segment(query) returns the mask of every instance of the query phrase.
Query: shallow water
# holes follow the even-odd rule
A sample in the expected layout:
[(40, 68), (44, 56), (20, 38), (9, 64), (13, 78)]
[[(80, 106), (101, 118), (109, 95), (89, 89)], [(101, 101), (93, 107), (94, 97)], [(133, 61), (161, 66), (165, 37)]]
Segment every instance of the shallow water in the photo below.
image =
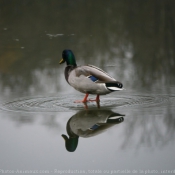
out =
[[(41, 1), (11, 1), (10, 5), (7, 1), (0, 0), (0, 45), (0, 92), (0, 145), (0, 173), (13, 174), (29, 173), (46, 174), (146, 174), (174, 174), (175, 150), (175, 79), (174, 26), (175, 6), (174, 1), (122, 1), (89, 1), (85, 2), (79, 1), (49, 1), (45, 0)], [(100, 97), (100, 105), (94, 102), (82, 103), (73, 103), (78, 99), (83, 99), (84, 95), (78, 92), (68, 85), (64, 77), (64, 65), (59, 65), (62, 50), (66, 48), (72, 49), (75, 54), (78, 65), (91, 64), (101, 68), (123, 83), (125, 90)], [(66, 136), (73, 140), (66, 147), (64, 139)], [(91, 94), (89, 98), (96, 98)]]
[(175, 96), (165, 94), (161, 95), (159, 94), (155, 95), (140, 95), (128, 95), (130, 94), (118, 95), (116, 93), (115, 97), (111, 95), (112, 96), (109, 95), (104, 98), (102, 97), (99, 105), (92, 102), (87, 102), (86, 104), (80, 103), (76, 103), (74, 102), (76, 98), (83, 98), (82, 96), (74, 95), (70, 94), (69, 96), (65, 95), (58, 95), (57, 97), (53, 96), (43, 97), (33, 97), (15, 100), (1, 104), (1, 110), (5, 111), (22, 112), (66, 112), (73, 111), (73, 112), (80, 109), (83, 109), (83, 106), (91, 109), (91, 108), (95, 109), (96, 108), (106, 108), (113, 109), (117, 110), (121, 108), (131, 108), (134, 110), (147, 109), (145, 110), (152, 108), (156, 110), (161, 110), (161, 108), (166, 108), (168, 107), (173, 108), (175, 104)]

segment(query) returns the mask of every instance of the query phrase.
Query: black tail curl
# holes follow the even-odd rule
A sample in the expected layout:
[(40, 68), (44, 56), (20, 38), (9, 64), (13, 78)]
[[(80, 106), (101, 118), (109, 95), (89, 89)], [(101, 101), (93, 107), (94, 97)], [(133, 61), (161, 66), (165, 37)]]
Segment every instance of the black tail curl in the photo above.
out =
[(105, 83), (106, 87), (111, 91), (113, 91), (122, 90), (123, 84), (119, 82), (115, 81), (117, 82), (109, 82)]

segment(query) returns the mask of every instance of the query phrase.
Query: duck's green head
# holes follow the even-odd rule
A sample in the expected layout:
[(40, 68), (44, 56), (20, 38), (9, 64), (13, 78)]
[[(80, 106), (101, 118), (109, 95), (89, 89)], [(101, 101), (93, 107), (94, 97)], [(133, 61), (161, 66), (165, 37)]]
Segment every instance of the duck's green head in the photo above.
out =
[(62, 58), (59, 63), (61, 64), (65, 62), (68, 64), (66, 65), (70, 65), (77, 66), (74, 54), (73, 53), (71, 50), (63, 50), (62, 54)]

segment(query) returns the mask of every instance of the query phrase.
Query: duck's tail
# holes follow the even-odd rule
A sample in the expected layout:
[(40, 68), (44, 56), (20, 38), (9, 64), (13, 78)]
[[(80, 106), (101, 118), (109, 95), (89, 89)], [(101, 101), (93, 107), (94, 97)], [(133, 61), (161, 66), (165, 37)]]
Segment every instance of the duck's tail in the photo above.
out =
[(118, 91), (123, 90), (123, 84), (117, 81), (115, 82), (109, 82), (105, 83), (107, 89), (111, 91)]

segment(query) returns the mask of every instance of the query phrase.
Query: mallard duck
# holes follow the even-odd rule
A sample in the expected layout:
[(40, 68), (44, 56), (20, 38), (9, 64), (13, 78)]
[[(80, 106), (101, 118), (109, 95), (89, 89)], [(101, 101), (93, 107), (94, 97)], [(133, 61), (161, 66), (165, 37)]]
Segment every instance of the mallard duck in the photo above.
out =
[[(100, 100), (100, 95), (103, 95), (111, 93), (111, 92), (123, 90), (123, 85), (104, 71), (101, 69), (95, 66), (91, 65), (77, 66), (75, 57), (72, 51), (70, 50), (63, 50), (62, 54), (62, 58), (59, 63), (61, 64), (65, 62), (67, 63), (67, 65), (65, 69), (65, 78), (69, 85), (73, 87), (77, 90), (81, 92), (86, 94), (83, 100), (78, 101), (80, 100), (74, 102), (82, 102), (84, 103), (88, 101), (94, 101), (99, 102)], [(89, 94), (97, 94), (96, 99), (92, 100), (91, 99), (87, 99)]]

